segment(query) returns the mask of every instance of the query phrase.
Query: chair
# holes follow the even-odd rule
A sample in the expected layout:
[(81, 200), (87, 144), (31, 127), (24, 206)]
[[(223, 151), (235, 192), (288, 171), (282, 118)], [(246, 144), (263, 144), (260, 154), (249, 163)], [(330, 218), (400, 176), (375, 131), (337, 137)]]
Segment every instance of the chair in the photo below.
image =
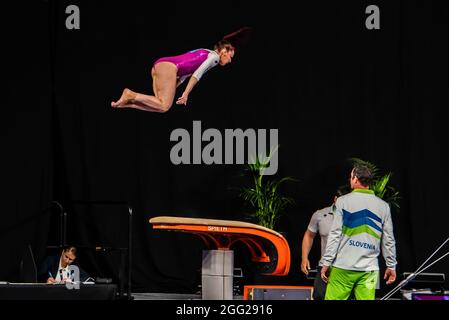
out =
[(19, 268), (19, 281), (23, 283), (37, 283), (37, 269), (36, 264), (31, 246), (32, 245), (27, 245), (24, 249), (22, 253)]

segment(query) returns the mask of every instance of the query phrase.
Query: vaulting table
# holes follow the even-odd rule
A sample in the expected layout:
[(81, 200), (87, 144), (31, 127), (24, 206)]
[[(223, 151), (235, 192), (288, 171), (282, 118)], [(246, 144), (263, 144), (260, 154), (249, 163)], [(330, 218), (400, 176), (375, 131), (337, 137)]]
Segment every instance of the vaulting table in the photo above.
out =
[(250, 252), (252, 261), (257, 264), (261, 273), (267, 275), (283, 276), (288, 274), (290, 266), (290, 250), (287, 240), (278, 232), (255, 224), (239, 221), (163, 216), (149, 219), (154, 229), (189, 233), (199, 236), (204, 242), (208, 249), (203, 251), (202, 272), (202, 295), (203, 299), (211, 300), (232, 299), (232, 292), (234, 263), (232, 247), (236, 242), (243, 242)]

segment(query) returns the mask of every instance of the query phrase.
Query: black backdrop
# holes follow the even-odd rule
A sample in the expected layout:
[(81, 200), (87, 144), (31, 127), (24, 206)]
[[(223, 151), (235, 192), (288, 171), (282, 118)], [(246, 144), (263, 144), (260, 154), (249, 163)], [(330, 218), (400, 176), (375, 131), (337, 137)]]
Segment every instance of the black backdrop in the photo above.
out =
[[(401, 194), (401, 211), (393, 210), (399, 264), (398, 271), (413, 271), (448, 236), (447, 157), (444, 153), (449, 106), (447, 47), (449, 24), (449, 5), (438, 2), (420, 1), (356, 2), (312, 1), (308, 3), (244, 1), (209, 2), (97, 1), (18, 1), (2, 5), (2, 72), (5, 88), (2, 115), (3, 124), (2, 209), (0, 224), (0, 281), (17, 279), (21, 248), (31, 242), (38, 261), (46, 254), (46, 245), (58, 244), (57, 210), (47, 210), (52, 200), (60, 201), (69, 213), (69, 241), (76, 244), (103, 244), (120, 247), (126, 239), (126, 210), (119, 207), (76, 207), (72, 201), (124, 200), (134, 208), (133, 284), (136, 289), (166, 292), (195, 292), (199, 283), (202, 243), (192, 236), (151, 230), (148, 218), (164, 215), (244, 220), (248, 211), (233, 188), (246, 183), (240, 176), (243, 170), (241, 165), (173, 165), (170, 160), (170, 133), (178, 127), (192, 132), (192, 121), (201, 120), (203, 128), (279, 129), (279, 169), (276, 177), (294, 176), (299, 182), (287, 185), (283, 191), (297, 201), (280, 220), (277, 229), (286, 232), (292, 252), (292, 264), (289, 276), (280, 278), (247, 277), (248, 283), (308, 284), (299, 271), (301, 239), (313, 210), (329, 205), (336, 187), (346, 181), (349, 171), (348, 157), (360, 157), (394, 173), (392, 183)], [(157, 58), (212, 45), (220, 37), (245, 25), (253, 26), (254, 34), (248, 47), (237, 56), (231, 65), (209, 71), (191, 94), (188, 107), (175, 106), (166, 114), (111, 109), (110, 102), (118, 97), (124, 87), (151, 93), (150, 67)], [(377, 3), (381, 14), (381, 30), (365, 29), (365, 7)], [(65, 8), (71, 4), (77, 4), (81, 11), (81, 30), (67, 30)], [(107, 274), (115, 260), (108, 258), (100, 268), (94, 255), (85, 255), (83, 263)], [(236, 266), (248, 267), (245, 250), (236, 247)], [(436, 272), (449, 272), (449, 258), (429, 269)], [(316, 262), (318, 251), (317, 244), (312, 254)]]

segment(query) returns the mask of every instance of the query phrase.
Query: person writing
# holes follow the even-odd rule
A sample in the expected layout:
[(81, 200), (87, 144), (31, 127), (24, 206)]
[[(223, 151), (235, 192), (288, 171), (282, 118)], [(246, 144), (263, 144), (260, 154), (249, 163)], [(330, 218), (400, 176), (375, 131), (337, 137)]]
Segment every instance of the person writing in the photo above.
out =
[[(88, 278), (88, 274), (77, 265), (74, 263), (77, 257), (77, 251), (76, 247), (71, 246), (67, 246), (62, 249), (60, 256), (53, 256), (47, 257), (40, 267), (39, 274), (39, 278), (49, 284), (60, 283), (72, 282), (79, 281), (83, 281)], [(79, 279), (76, 279), (76, 274), (74, 268), (70, 268), (73, 263), (78, 268), (79, 272)]]

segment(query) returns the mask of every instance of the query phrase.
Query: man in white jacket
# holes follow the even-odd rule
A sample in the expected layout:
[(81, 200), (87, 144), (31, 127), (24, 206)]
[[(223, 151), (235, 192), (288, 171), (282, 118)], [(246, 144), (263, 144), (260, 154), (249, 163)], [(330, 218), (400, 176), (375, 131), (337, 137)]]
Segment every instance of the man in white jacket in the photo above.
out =
[[(315, 211), (311, 218), (306, 231), (304, 234), (302, 242), (301, 267), (301, 271), (308, 276), (310, 268), (309, 254), (313, 245), (314, 239), (318, 233), (320, 237), (321, 247), (321, 257), (324, 253), (326, 246), (328, 235), (332, 225), (335, 207), (335, 203), (338, 197), (345, 195), (351, 191), (348, 184), (338, 187), (331, 206)], [(319, 261), (317, 269), (317, 274), (314, 280), (313, 299), (316, 300), (325, 300), (326, 283), (321, 279), (320, 272), (322, 265), (321, 261)]]
[(389, 204), (377, 197), (369, 187), (372, 180), (372, 173), (366, 166), (356, 165), (351, 172), (350, 182), (353, 192), (338, 198), (335, 205), (336, 209), (325, 252), (322, 259), (321, 278), (328, 283), (325, 298), (327, 300), (347, 300), (353, 290), (357, 300), (374, 300), (376, 284), (379, 272), (378, 259), (381, 249), (387, 266), (384, 277), (389, 285), (396, 280), (396, 250)]

